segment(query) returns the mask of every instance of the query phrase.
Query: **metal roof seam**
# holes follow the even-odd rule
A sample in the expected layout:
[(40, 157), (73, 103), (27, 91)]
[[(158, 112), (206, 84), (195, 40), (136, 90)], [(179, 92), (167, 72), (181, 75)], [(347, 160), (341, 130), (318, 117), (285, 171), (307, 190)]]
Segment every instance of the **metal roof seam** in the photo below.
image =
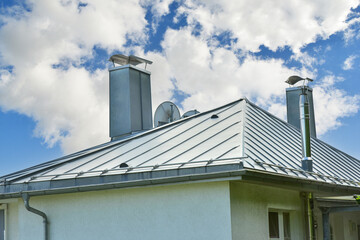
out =
[[(326, 158), (332, 160), (333, 164), (327, 167), (329, 167), (333, 169), (333, 171), (339, 170), (344, 173), (343, 174), (343, 175), (345, 174), (346, 176), (346, 172), (345, 172), (340, 168), (334, 166), (334, 163), (339, 163), (339, 162), (338, 158), (334, 156), (334, 151), (328, 152), (330, 151), (325, 152), (325, 151), (321, 145), (315, 141), (313, 141), (311, 142), (313, 147), (312, 149), (313, 155), (317, 156), (317, 152), (320, 152), (321, 154), (321, 156), (326, 156)], [(325, 158), (324, 160), (320, 157), (316, 158), (325, 162)], [(347, 167), (342, 164), (341, 165), (343, 167)], [(335, 164), (338, 165), (339, 167), (339, 164)], [(350, 172), (352, 172), (351, 170)]]
[[(29, 168), (9, 174), (2, 176), (2, 178), (8, 179), (13, 177), (16, 182), (17, 177), (24, 178), (28, 176), (29, 174), (33, 174), (45, 170), (45, 169), (41, 167), (52, 167), (58, 164), (62, 164), (88, 154), (92, 153), (120, 144), (129, 140), (149, 134), (154, 131), (158, 131), (160, 128), (156, 128), (139, 134), (135, 136), (122, 140), (115, 141), (102, 144), (77, 152), (60, 158), (49, 161), (45, 163), (39, 164)], [(230, 103), (214, 109), (189, 117), (190, 118), (180, 120), (180, 121), (165, 125), (161, 128), (165, 128), (170, 126), (174, 124), (177, 124), (182, 121), (205, 114), (209, 112), (215, 111), (222, 108), (230, 106), (235, 105), (244, 99), (240, 99)], [(31, 173), (26, 174), (29, 170)]]
[[(170, 138), (158, 145), (154, 146), (154, 147), (147, 150), (138, 155), (131, 158), (125, 161), (126, 163), (129, 162), (134, 159), (148, 152), (171, 140), (186, 132), (187, 132), (199, 125), (207, 121), (209, 121), (209, 118), (205, 118), (205, 119), (201, 121), (195, 125), (189, 128), (182, 132), (181, 132)], [(222, 113), (231, 108), (235, 106), (234, 104), (233, 106), (229, 106), (221, 111), (220, 112)], [(225, 119), (220, 120), (222, 121)], [(228, 115), (227, 119), (229, 117)]]
[[(217, 132), (206, 139), (202, 141), (197, 144), (192, 146), (179, 154), (170, 159), (166, 161), (165, 162), (165, 163), (169, 162), (174, 159), (191, 150), (202, 144), (212, 138), (216, 136), (222, 132)], [(240, 122), (234, 122), (236, 123), (232, 124), (224, 129), (223, 130), (229, 129), (230, 128), (238, 124)], [(231, 137), (231, 138), (239, 134), (237, 132), (236, 134)], [(227, 139), (222, 142), (225, 142), (229, 139)], [(203, 154), (204, 154), (204, 152), (199, 155), (199, 156)], [(192, 161), (190, 160), (189, 160), (190, 162)]]
[[(325, 148), (318, 144), (320, 143), (315, 141), (311, 143), (315, 146), (317, 146), (314, 150), (314, 154), (317, 155), (316, 151), (317, 152), (318, 151), (322, 153), (322, 155), (324, 155), (336, 162), (337, 167), (335, 167), (335, 169), (339, 169), (342, 173), (343, 171), (343, 175), (347, 175), (347, 172), (353, 176), (359, 176), (360, 173), (356, 174), (356, 172), (353, 172), (352, 168), (345, 165), (344, 166), (344, 162), (338, 161), (342, 159), (349, 164), (347, 165), (351, 165), (355, 164), (357, 163), (356, 159), (350, 158), (352, 159), (345, 159), (341, 155), (339, 160), (338, 159), (335, 155), (337, 154), (335, 150), (334, 152), (334, 149), (330, 148), (332, 154), (329, 154), (329, 151), (325, 152), (327, 150), (322, 150)], [(345, 172), (338, 166), (344, 167), (346, 168), (346, 172)], [(359, 164), (359, 170), (360, 168), (360, 162)], [(353, 162), (348, 162), (351, 160)]]
[[(249, 116), (249, 121), (261, 129), (264, 133), (268, 132), (268, 136), (269, 134), (270, 136), (278, 141), (284, 141), (279, 137), (283, 137), (283, 135), (281, 135), (275, 130), (271, 129), (267, 131), (268, 130), (264, 129), (264, 125), (270, 128), (272, 127), (266, 123), (268, 122), (264, 121), (263, 120), (262, 125), (260, 125), (260, 123), (256, 118), (251, 116), (251, 119)], [(301, 157), (301, 152), (299, 151), (295, 151), (294, 148), (290, 148), (284, 149), (281, 147), (283, 151), (287, 152), (290, 155), (295, 159), (299, 158), (300, 155)]]
[(217, 157), (214, 159), (218, 159), (221, 158), (221, 157), (226, 155), (227, 154), (231, 152), (237, 148), (241, 146), (239, 145), (237, 145), (233, 147), (228, 150)]
[[(264, 121), (264, 124), (275, 129), (279, 132), (291, 142), (301, 142), (297, 140), (300, 139), (300, 131), (294, 127), (290, 128), (286, 125), (281, 125), (282, 121), (278, 121), (280, 120), (276, 118), (271, 118), (268, 114), (264, 113), (263, 109), (262, 112), (260, 108), (252, 108), (250, 112), (249, 116), (257, 116), (253, 118), (257, 118), (266, 119), (269, 121)], [(301, 153), (300, 149), (298, 153)]]
[[(173, 129), (178, 127), (185, 123), (184, 121), (183, 123), (176, 125), (175, 124), (173, 128), (170, 128), (162, 133), (146, 141), (140, 145), (140, 144), (135, 147), (128, 150), (115, 157), (110, 159), (107, 161), (103, 162), (103, 163), (96, 166), (91, 169), (95, 169), (112, 161), (132, 151), (140, 147), (141, 147), (142, 144), (145, 144), (152, 141), (157, 138), (173, 130)], [(124, 146), (123, 144), (122, 146)]]
[[(324, 147), (319, 147), (319, 143), (322, 142), (318, 139), (312, 138), (312, 140), (311, 140), (314, 146), (313, 151), (315, 157), (313, 158), (315, 159), (322, 162), (323, 161), (322, 158), (316, 157), (317, 156), (316, 152), (319, 151), (323, 151), (321, 150)], [(331, 174), (327, 170), (322, 167), (322, 166), (326, 166), (325, 161), (324, 164), (315, 164), (314, 166), (314, 170), (320, 170), (317, 168), (322, 168), (321, 171), (323, 172), (327, 172), (327, 174)], [(346, 177), (346, 175), (350, 174), (351, 176), (353, 172), (350, 167), (350, 169), (344, 166), (339, 166), (342, 167), (344, 167), (348, 169), (347, 174), (343, 175), (342, 177)], [(336, 172), (338, 171), (342, 172), (343, 170), (340, 168), (338, 170), (334, 169), (332, 169), (332, 172)], [(266, 112), (260, 108), (257, 108), (258, 111), (256, 112)], [(274, 127), (278, 127), (280, 125), (278, 124), (274, 124)], [(327, 154), (323, 152), (322, 156), (323, 155), (326, 156)], [(336, 149), (333, 148), (331, 152), (335, 151)], [(267, 124), (265, 120), (263, 124)], [(250, 116), (251, 116), (251, 114), (247, 114)], [(352, 164), (350, 163), (349, 163), (350, 165)], [(332, 166), (329, 167), (332, 168)], [(268, 113), (267, 115), (269, 116)], [(283, 135), (286, 136), (288, 135)], [(319, 148), (321, 149), (317, 149), (318, 148)], [(350, 160), (349, 158), (348, 161)], [(290, 133), (289, 135), (291, 135)], [(337, 161), (336, 159), (335, 161)]]
[[(148, 162), (153, 159), (165, 153), (182, 144), (192, 138), (193, 137), (189, 137), (178, 144), (160, 153), (149, 159), (145, 161), (140, 164), (141, 165)], [(236, 112), (223, 119), (221, 119), (217, 121), (212, 125), (204, 129), (198, 133), (196, 134), (198, 134), (202, 133), (211, 128), (226, 120), (231, 117), (242, 111), (237, 111), (239, 112)], [(184, 132), (180, 133), (181, 134)]]
[[(263, 158), (259, 158), (259, 159), (263, 159), (265, 163), (265, 159), (273, 164), (275, 164), (274, 160), (275, 158), (273, 157), (262, 148), (259, 145), (259, 144), (254, 141), (256, 139), (252, 140), (251, 138), (252, 138), (251, 134), (249, 134), (247, 135), (250, 136), (245, 139), (249, 141), (253, 144), (248, 144), (246, 140), (245, 143), (245, 148), (247, 151), (249, 146), (250, 147), (254, 149), (252, 150), (257, 150), (258, 153), (262, 155)], [(258, 149), (253, 148), (253, 145), (257, 147)]]
[[(99, 185), (102, 179), (122, 179), (129, 182), (141, 181), (150, 176), (149, 182), (156, 181), (156, 177), (172, 176), (191, 173), (204, 174), (214, 171), (222, 171), (230, 176), (235, 169), (247, 169), (267, 174), (339, 185), (343, 187), (351, 185), (360, 188), (360, 175), (355, 167), (360, 166), (360, 161), (330, 146), (315, 138), (311, 139), (313, 145), (314, 167), (315, 172), (306, 172), (300, 169), (300, 165), (297, 161), (297, 155), (301, 155), (299, 130), (287, 123), (257, 106), (246, 99), (241, 99), (220, 107), (135, 135), (119, 140), (103, 144), (8, 175), (13, 181), (0, 180), (0, 189), (6, 184), (30, 184), (34, 185), (46, 183), (56, 184), (64, 182), (64, 186), (71, 180), (80, 186), (88, 178), (99, 177)], [(129, 167), (119, 168), (118, 161), (127, 162)], [(221, 117), (215, 119), (209, 119), (214, 112)]]
[[(279, 159), (281, 159), (287, 163), (289, 165), (293, 167), (294, 167), (293, 163), (291, 164), (288, 163), (286, 159), (289, 159), (280, 151), (275, 151), (271, 149), (270, 150), (270, 146), (273, 146), (274, 144), (269, 143), (270, 139), (268, 140), (267, 140), (260, 136), (260, 133), (255, 133), (256, 129), (248, 125), (247, 129), (253, 133), (257, 138), (266, 143), (265, 145), (264, 143), (264, 147), (273, 154)], [(275, 146), (279, 147), (279, 144), (275, 145)], [(282, 156), (281, 158), (279, 155), (280, 153)], [(274, 141), (271, 143), (275, 143)]]

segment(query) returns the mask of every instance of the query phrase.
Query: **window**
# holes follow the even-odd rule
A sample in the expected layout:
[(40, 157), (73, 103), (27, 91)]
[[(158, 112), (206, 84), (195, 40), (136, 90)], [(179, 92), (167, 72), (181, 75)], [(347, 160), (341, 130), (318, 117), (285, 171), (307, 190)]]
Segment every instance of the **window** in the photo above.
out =
[(291, 239), (290, 226), (290, 216), (289, 212), (283, 212), (283, 222), (284, 236), (284, 240), (289, 240)]
[(278, 212), (269, 212), (269, 237), (272, 238), (279, 238), (279, 225), (278, 216)]
[(272, 239), (287, 240), (291, 240), (290, 219), (290, 213), (288, 212), (276, 210), (270, 210), (268, 213), (269, 234), (269, 238)]
[(6, 212), (6, 205), (4, 204), (0, 204), (0, 240), (5, 240), (5, 228)]

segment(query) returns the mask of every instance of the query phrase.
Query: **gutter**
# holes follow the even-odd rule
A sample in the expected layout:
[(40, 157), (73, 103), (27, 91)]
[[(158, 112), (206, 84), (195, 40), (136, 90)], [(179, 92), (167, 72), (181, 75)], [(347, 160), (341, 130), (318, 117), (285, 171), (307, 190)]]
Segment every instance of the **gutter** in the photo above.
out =
[(47, 240), (48, 240), (48, 220), (47, 215), (43, 212), (34, 208), (32, 208), (29, 204), (30, 197), (28, 193), (23, 193), (21, 194), (24, 202), (25, 208), (29, 211), (42, 217), (43, 218), (44, 232), (44, 239)]
[[(85, 178), (83, 179), (78, 179), (43, 182), (19, 184), (16, 186), (7, 185), (3, 193), (0, 185), (0, 199), (17, 198), (22, 197), (23, 192), (32, 196), (36, 196), (57, 194), (81, 192), (126, 188), (164, 185), (171, 184), (195, 182), (223, 181), (230, 180), (240, 180), (247, 170), (239, 169), (239, 164), (237, 164), (237, 170), (233, 172), (226, 168), (222, 172), (191, 174), (176, 176), (171, 176), (169, 171), (165, 171), (162, 177), (154, 178), (132, 179), (131, 174)], [(189, 168), (187, 171), (191, 171)], [(144, 175), (147, 176), (148, 173)]]
[[(143, 172), (100, 176), (92, 177), (81, 177), (70, 179), (34, 182), (0, 185), (0, 199), (18, 198), (22, 197), (22, 193), (27, 193), (31, 196), (35, 196), (57, 194), (80, 192), (103, 190), (107, 189), (126, 188), (173, 184), (180, 183), (198, 182), (221, 181), (229, 181), (238, 180), (273, 185), (285, 188), (290, 188), (309, 192), (313, 191), (318, 192), (335, 192), (349, 194), (355, 194), (359, 192), (360, 184), (353, 182), (342, 185), (333, 181), (329, 182), (306, 178), (302, 178), (276, 173), (271, 173), (258, 170), (245, 168), (241, 162), (232, 164), (224, 165), (201, 167), (182, 169), (165, 170), (152, 172)], [(303, 174), (310, 174), (305, 172)]]

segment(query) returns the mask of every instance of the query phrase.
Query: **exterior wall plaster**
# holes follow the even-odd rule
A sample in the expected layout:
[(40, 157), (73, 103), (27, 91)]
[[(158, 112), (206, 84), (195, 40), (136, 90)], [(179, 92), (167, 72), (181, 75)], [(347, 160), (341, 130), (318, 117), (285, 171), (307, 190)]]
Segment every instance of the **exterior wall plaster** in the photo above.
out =
[[(353, 212), (348, 212), (330, 213), (330, 221), (332, 240), (359, 240), (359, 234), (360, 218), (360, 211), (355, 211)], [(322, 217), (320, 209), (315, 209), (314, 214), (315, 219), (318, 227), (315, 229), (316, 239), (323, 239), (323, 232)]]
[[(212, 182), (162, 186), (112, 190), (33, 197), (29, 200), (31, 206), (48, 214), (50, 238), (52, 240), (75, 239), (79, 240), (118, 239), (136, 240), (141, 239), (195, 239), (221, 240), (231, 239), (230, 195), (228, 182)], [(14, 235), (9, 239), (30, 240), (38, 240), (43, 238), (43, 231), (42, 218), (26, 210), (21, 200), (18, 206), (18, 226), (11, 226), (19, 230), (18, 236)]]
[(268, 220), (268, 210), (273, 209), (282, 210), (290, 212), (291, 236), (291, 240), (304, 239), (304, 220), (301, 197), (298, 191), (287, 190), (273, 187), (238, 182), (230, 184), (231, 202), (232, 236), (232, 240), (254, 239), (269, 239)]

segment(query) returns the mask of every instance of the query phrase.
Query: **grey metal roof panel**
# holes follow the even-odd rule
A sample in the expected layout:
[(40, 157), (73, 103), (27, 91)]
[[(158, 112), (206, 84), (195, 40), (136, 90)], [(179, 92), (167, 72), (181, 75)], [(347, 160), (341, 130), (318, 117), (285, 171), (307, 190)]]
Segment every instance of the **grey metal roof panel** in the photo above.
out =
[[(299, 130), (262, 109), (249, 102), (247, 103), (245, 112), (244, 143), (245, 155), (263, 162), (277, 165), (289, 168), (297, 169), (301, 169), (301, 138)], [(360, 182), (360, 161), (330, 146), (317, 138), (311, 138), (311, 144), (314, 172), (318, 174), (353, 180)]]
[[(86, 154), (75, 158), (70, 157), (55, 161), (46, 167), (39, 166), (33, 174), (26, 171), (15, 176), (8, 175), (6, 178), (14, 183), (28, 181), (33, 181), (36, 179), (44, 179), (48, 176), (52, 176), (51, 180), (67, 179), (90, 172), (95, 172), (99, 175), (106, 171), (113, 169), (117, 169), (121, 163), (127, 163), (129, 166), (138, 169), (133, 171), (145, 170), (140, 166), (149, 166), (161, 165), (169, 163), (185, 162), (194, 162), (226, 155), (230, 155), (230, 151), (234, 155), (241, 156), (240, 148), (233, 148), (241, 144), (241, 133), (242, 107), (241, 100), (236, 102), (208, 112), (190, 117), (170, 124), (166, 126), (151, 130), (147, 134), (142, 134), (120, 141), (89, 150)], [(211, 118), (215, 113), (219, 118)], [(175, 168), (175, 165), (171, 165), (170, 168)]]
[[(6, 175), (7, 184), (37, 183), (49, 181), (54, 182), (73, 179), (77, 181), (99, 177), (124, 175), (125, 181), (136, 180), (136, 173), (142, 174), (140, 178), (160, 176), (167, 171), (188, 169), (190, 173), (198, 169), (205, 169), (204, 175), (208, 167), (216, 167), (222, 171), (232, 170), (231, 166), (241, 164), (235, 169), (252, 169), (260, 172), (347, 186), (360, 187), (360, 161), (332, 147), (317, 139), (311, 139), (314, 164), (314, 173), (306, 173), (301, 168), (301, 150), (300, 133), (297, 129), (260, 108), (245, 99), (241, 99), (234, 102), (207, 112), (199, 114), (120, 140), (107, 143), (12, 174)], [(126, 163), (129, 168), (119, 168), (120, 163)], [(126, 177), (129, 173), (133, 174), (130, 180)], [(217, 118), (211, 117), (217, 114)]]

